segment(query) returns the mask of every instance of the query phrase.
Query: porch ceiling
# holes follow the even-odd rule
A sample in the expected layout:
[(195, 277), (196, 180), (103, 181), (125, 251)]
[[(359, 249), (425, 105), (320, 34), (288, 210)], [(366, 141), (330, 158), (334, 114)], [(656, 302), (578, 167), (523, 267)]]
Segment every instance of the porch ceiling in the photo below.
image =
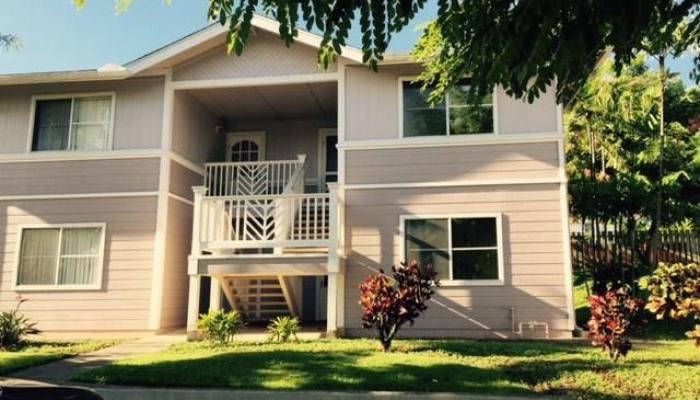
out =
[(337, 84), (333, 82), (318, 82), (320, 83), (267, 86), (190, 90), (191, 94), (213, 113), (218, 116), (230, 120), (253, 119), (325, 118), (335, 118), (337, 114)]

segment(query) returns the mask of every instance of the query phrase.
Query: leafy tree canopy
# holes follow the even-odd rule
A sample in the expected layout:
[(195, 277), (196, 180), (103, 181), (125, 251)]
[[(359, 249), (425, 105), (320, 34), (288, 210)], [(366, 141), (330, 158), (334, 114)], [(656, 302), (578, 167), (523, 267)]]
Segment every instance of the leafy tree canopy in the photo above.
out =
[[(422, 80), (439, 83), (433, 97), (438, 98), (463, 75), (471, 75), (475, 97), (483, 95), (495, 85), (501, 85), (512, 95), (533, 100), (549, 85), (555, 84), (559, 100), (570, 98), (583, 84), (605, 50), (613, 51), (617, 70), (630, 61), (639, 50), (646, 50), (655, 55), (660, 49), (675, 54), (700, 41), (700, 0), (501, 0), (495, 1), (473, 0), (438, 0), (438, 17), (426, 30), (414, 54), (428, 66)], [(281, 23), (279, 33), (286, 44), (292, 44), (300, 26), (320, 32), (323, 38), (318, 60), (326, 67), (341, 51), (341, 47), (347, 43), (351, 27), (358, 19), (362, 34), (362, 49), (365, 61), (375, 69), (387, 49), (392, 36), (406, 26), (425, 4), (427, 0), (367, 0), (363, 1), (297, 0), (210, 0), (208, 14), (211, 19), (229, 27), (228, 50), (240, 55), (250, 35), (252, 17), (255, 12), (261, 12)], [(125, 11), (133, 0), (115, 0), (117, 12)], [(695, 58), (695, 77), (700, 67), (700, 58)], [(71, 0), (80, 8), (88, 0)], [(680, 42), (673, 35), (683, 36)]]
[(700, 134), (698, 130), (700, 117), (700, 92), (697, 87), (686, 90), (681, 79), (674, 75), (668, 82), (664, 102), (666, 113), (665, 125), (668, 138), (665, 145), (666, 161), (663, 175), (659, 176), (656, 166), (659, 158), (658, 119), (660, 88), (656, 74), (648, 70), (644, 55), (638, 55), (617, 75), (611, 61), (606, 61), (583, 87), (566, 117), (567, 137), (567, 174), (570, 179), (570, 192), (572, 196), (572, 213), (581, 219), (609, 221), (619, 219), (626, 222), (640, 221), (647, 223), (655, 217), (655, 183), (660, 181), (665, 189), (660, 226), (668, 226), (688, 218), (700, 224)]

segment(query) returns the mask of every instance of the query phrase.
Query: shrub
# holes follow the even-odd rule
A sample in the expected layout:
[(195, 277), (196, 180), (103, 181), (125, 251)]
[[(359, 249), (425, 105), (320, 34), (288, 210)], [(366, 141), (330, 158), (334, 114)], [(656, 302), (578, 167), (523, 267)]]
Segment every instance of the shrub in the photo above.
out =
[(430, 264), (422, 269), (415, 260), (408, 264), (402, 263), (398, 266), (392, 267), (393, 274), (393, 280), (382, 272), (367, 277), (360, 285), (360, 304), (363, 310), (362, 319), (364, 328), (376, 328), (384, 351), (389, 351), (392, 341), (402, 326), (406, 323), (413, 325), (415, 321), (427, 307), (426, 303), (434, 293), (432, 288), (440, 285), (436, 278), (437, 274)]
[(21, 304), (28, 300), (19, 297), (16, 307), (13, 310), (0, 312), (0, 347), (6, 349), (19, 347), (24, 343), (24, 339), (27, 335), (40, 333), (39, 330), (35, 328), (36, 324), (32, 322), (19, 311)]
[(197, 325), (198, 329), (202, 331), (207, 339), (220, 345), (224, 345), (232, 340), (242, 323), (241, 317), (239, 313), (234, 311), (228, 312), (221, 310), (216, 311), (209, 311), (209, 313), (201, 315)]
[(631, 342), (625, 338), (629, 329), (635, 320), (636, 316), (643, 305), (642, 301), (630, 295), (628, 287), (622, 287), (615, 290), (610, 290), (602, 295), (594, 295), (588, 298), (591, 310), (591, 317), (588, 323), (589, 333), (593, 345), (602, 347), (613, 361), (617, 361), (620, 356), (625, 356), (632, 347)]
[(667, 264), (661, 263), (651, 276), (644, 278), (641, 283), (642, 287), (649, 291), (648, 303), (645, 308), (656, 315), (657, 319), (670, 318), (676, 320), (688, 318), (694, 318), (696, 322), (695, 329), (685, 333), (688, 338), (695, 340), (695, 346), (700, 346), (700, 264)]
[(296, 317), (292, 318), (288, 316), (280, 317), (279, 316), (275, 319), (270, 321), (270, 323), (267, 327), (267, 331), (270, 335), (270, 341), (287, 342), (291, 338), (297, 339), (297, 333), (300, 329), (300, 325), (299, 321)]

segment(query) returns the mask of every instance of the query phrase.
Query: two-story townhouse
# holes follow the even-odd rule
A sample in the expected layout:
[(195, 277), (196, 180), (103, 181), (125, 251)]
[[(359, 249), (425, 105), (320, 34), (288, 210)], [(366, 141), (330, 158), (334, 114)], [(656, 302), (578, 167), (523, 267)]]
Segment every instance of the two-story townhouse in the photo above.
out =
[(362, 335), (357, 286), (366, 275), (413, 258), (437, 267), (442, 284), (424, 317), (402, 334), (427, 337), (514, 337), (534, 335), (569, 337), (574, 329), (561, 111), (551, 90), (531, 104), (511, 98), (497, 88), (477, 106), (465, 101), (468, 79), (451, 91), (443, 103), (432, 108), (413, 80), (421, 67), (407, 56), (389, 56), (375, 73), (362, 64), (360, 52), (349, 47), (331, 68), (322, 71), (316, 64), (319, 37), (303, 31), (290, 49), (278, 39), (276, 23), (256, 15), (253, 36), (241, 58), (225, 54), (225, 29), (215, 24), (130, 63), (96, 70), (0, 76), (0, 306), (12, 308), (18, 295), (28, 299), (22, 310), (44, 330), (81, 331), (156, 331), (185, 326), (193, 334), (197, 315), (209, 309), (236, 309), (252, 322), (283, 314), (297, 315), (306, 323), (324, 323), (328, 334)]

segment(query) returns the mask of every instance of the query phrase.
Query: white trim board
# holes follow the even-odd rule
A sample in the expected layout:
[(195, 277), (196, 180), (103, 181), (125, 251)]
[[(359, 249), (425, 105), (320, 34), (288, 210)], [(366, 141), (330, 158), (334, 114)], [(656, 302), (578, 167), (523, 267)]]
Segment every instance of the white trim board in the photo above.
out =
[[(18, 226), (17, 233), (17, 238), (13, 276), (12, 290), (18, 292), (43, 291), (93, 291), (102, 289), (104, 264), (104, 259), (106, 235), (106, 223), (101, 222), (95, 223), (84, 223), (36, 224), (23, 224)], [(50, 285), (18, 285), (20, 255), (23, 231), (27, 229), (59, 228), (62, 230), (72, 228), (101, 228), (101, 238), (95, 283), (86, 285), (59, 285), (58, 283)], [(59, 241), (57, 249), (58, 253), (57, 263), (60, 262), (61, 237), (59, 233)], [(57, 275), (59, 266), (57, 265)]]
[[(496, 222), (496, 231), (498, 263), (498, 279), (462, 280), (446, 280), (440, 281), (441, 286), (453, 287), (454, 286), (505, 286), (505, 278), (504, 255), (505, 250), (503, 242), (503, 222), (502, 213), (462, 213), (452, 214), (449, 213), (445, 214), (403, 214), (399, 216), (399, 235), (400, 239), (399, 248), (399, 255), (402, 260), (405, 257), (405, 224), (407, 220), (434, 219), (448, 219), (448, 237), (449, 251), (452, 251), (451, 225), (449, 220), (453, 219), (470, 218), (495, 218)], [(450, 258), (450, 274), (452, 277), (453, 269), (452, 258)], [(410, 262), (410, 260), (403, 260), (405, 262)]]
[(336, 82), (338, 79), (338, 74), (334, 72), (332, 73), (300, 74), (259, 77), (224, 79), (191, 80), (173, 81), (170, 85), (173, 90), (207, 89), (220, 88), (229, 88), (259, 86), (267, 86), (293, 84), (298, 84), (324, 82)]
[(0, 164), (5, 163), (36, 162), (65, 161), (99, 160), (118, 159), (158, 158), (164, 155), (163, 149), (134, 149), (132, 150), (110, 150), (88, 151), (43, 151), (27, 153), (4, 154), (0, 155)]
[(171, 151), (166, 151), (159, 149), (135, 149), (131, 150), (124, 150), (78, 151), (71, 152), (61, 151), (57, 152), (53, 151), (25, 153), (11, 154), (0, 155), (0, 164), (38, 162), (75, 161), (100, 160), (137, 159), (154, 158), (159, 158), (165, 155), (175, 162), (194, 172), (203, 176), (206, 173), (204, 167), (187, 159), (178, 153)]
[(205, 169), (202, 163), (202, 166), (196, 164), (196, 163), (189, 160), (184, 157), (176, 152), (170, 151), (169, 156), (172, 161), (188, 169), (189, 170), (202, 176), (206, 175)]
[(559, 177), (554, 177), (550, 178), (514, 179), (488, 180), (447, 181), (418, 182), (396, 183), (359, 184), (346, 184), (342, 187), (347, 190), (393, 189), (420, 188), (450, 187), (479, 186), (514, 185), (537, 184), (565, 184), (567, 180), (563, 180)]
[(515, 144), (556, 142), (563, 139), (562, 134), (555, 132), (545, 132), (543, 133), (534, 133), (487, 135), (464, 135), (421, 137), (417, 137), (394, 139), (387, 139), (346, 141), (338, 145), (338, 149), (349, 150), (387, 149), (408, 148), (450, 147), (459, 146), (473, 146), (501, 144)]
[(101, 198), (120, 197), (145, 197), (156, 196), (160, 193), (157, 191), (142, 191), (138, 192), (116, 192), (94, 193), (84, 193), (62, 194), (41, 194), (19, 195), (14, 195), (0, 196), (0, 201), (42, 200), (65, 199)]

